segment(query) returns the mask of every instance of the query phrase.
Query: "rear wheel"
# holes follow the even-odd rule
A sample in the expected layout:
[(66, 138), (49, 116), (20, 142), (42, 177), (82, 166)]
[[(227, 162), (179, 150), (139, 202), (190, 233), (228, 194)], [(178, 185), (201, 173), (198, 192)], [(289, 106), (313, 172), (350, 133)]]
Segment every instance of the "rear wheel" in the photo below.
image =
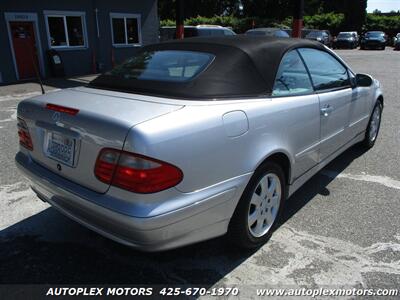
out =
[(262, 245), (270, 238), (282, 211), (284, 202), (286, 195), (285, 177), (282, 168), (276, 163), (267, 161), (256, 170), (246, 188), (239, 202), (231, 221), (229, 228), (229, 233), (232, 240), (241, 247), (246, 248), (254, 248)]
[(366, 148), (372, 148), (374, 145), (376, 141), (379, 132), (381, 121), (381, 117), (383, 106), (381, 101), (377, 101), (370, 118), (368, 126), (366, 132), (365, 137), (362, 143)]

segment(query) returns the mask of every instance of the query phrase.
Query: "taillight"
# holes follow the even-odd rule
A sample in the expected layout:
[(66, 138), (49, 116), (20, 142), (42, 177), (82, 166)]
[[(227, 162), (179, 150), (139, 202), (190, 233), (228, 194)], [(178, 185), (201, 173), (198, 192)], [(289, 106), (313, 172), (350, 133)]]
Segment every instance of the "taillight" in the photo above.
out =
[(103, 182), (127, 190), (137, 193), (155, 193), (175, 186), (183, 179), (183, 174), (180, 169), (168, 163), (141, 155), (137, 154), (108, 148), (102, 150), (98, 156), (95, 167), (95, 174), (98, 179)]
[(72, 108), (67, 107), (53, 104), (48, 103), (47, 105), (46, 103), (46, 109), (52, 110), (64, 113), (71, 115), (76, 115), (79, 111), (78, 109)]
[(20, 145), (21, 145), (29, 150), (33, 151), (33, 145), (32, 140), (30, 135), (29, 130), (26, 123), (22, 118), (18, 117), (18, 124), (17, 122), (18, 129), (19, 141)]

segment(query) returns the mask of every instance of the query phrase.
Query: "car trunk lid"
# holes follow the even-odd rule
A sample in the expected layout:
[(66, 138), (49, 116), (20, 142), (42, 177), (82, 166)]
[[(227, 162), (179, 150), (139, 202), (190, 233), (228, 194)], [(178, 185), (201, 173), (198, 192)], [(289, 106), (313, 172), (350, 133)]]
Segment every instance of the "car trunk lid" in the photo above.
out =
[[(18, 116), (26, 121), (33, 143), (33, 150), (28, 153), (34, 161), (53, 171), (58, 175), (80, 184), (97, 192), (104, 193), (108, 190), (109, 185), (98, 180), (93, 173), (97, 156), (101, 149), (106, 148), (122, 149), (127, 134), (130, 128), (140, 123), (177, 110), (183, 107), (182, 105), (161, 103), (146, 101), (139, 95), (108, 92), (104, 94), (99, 90), (80, 88), (78, 89), (69, 89), (47, 94), (22, 101), (18, 107)], [(77, 110), (75, 115), (73, 110)]]

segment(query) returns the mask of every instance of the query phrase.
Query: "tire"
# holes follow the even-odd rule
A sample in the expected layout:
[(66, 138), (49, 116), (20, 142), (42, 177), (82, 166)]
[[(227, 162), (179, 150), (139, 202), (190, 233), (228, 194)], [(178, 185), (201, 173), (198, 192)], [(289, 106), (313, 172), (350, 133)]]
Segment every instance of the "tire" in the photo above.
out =
[[(367, 149), (369, 149), (373, 147), (375, 143), (379, 133), (381, 122), (381, 118), (383, 107), (383, 106), (382, 102), (378, 100), (374, 107), (374, 108), (371, 114), (370, 118), (365, 135), (365, 137), (363, 141), (362, 140), (362, 145)], [(376, 114), (377, 112), (378, 120), (376, 118), (375, 112)]]
[[(286, 191), (285, 176), (281, 167), (273, 161), (266, 161), (257, 168), (245, 189), (237, 206), (230, 223), (228, 233), (231, 241), (241, 248), (252, 249), (259, 247), (269, 240), (278, 223), (278, 221), (283, 210), (286, 197)], [(272, 188), (274, 180), (277, 188), (272, 192), (267, 192), (268, 188)], [(264, 186), (264, 192), (262, 185)]]

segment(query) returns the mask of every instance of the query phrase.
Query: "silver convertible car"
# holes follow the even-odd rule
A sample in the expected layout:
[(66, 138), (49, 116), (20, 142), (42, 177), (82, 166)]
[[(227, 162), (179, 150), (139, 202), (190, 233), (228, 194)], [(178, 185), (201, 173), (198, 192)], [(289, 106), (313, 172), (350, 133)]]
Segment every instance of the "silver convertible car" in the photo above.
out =
[(383, 106), (383, 98), (379, 82), (367, 75), (355, 74), (345, 62), (323, 45), (313, 41), (252, 36), (194, 38), (144, 46), (129, 60), (97, 78), (86, 87), (72, 88), (22, 101), (18, 106), (18, 129), (20, 149), (16, 156), (16, 164), (29, 179), (36, 195), (70, 218), (111, 239), (145, 251), (165, 250), (228, 234), (231, 240), (244, 247), (258, 247), (268, 240), (276, 226), (286, 200), (309, 179), (341, 153), (356, 143), (361, 143), (368, 148), (373, 146), (378, 134)]

